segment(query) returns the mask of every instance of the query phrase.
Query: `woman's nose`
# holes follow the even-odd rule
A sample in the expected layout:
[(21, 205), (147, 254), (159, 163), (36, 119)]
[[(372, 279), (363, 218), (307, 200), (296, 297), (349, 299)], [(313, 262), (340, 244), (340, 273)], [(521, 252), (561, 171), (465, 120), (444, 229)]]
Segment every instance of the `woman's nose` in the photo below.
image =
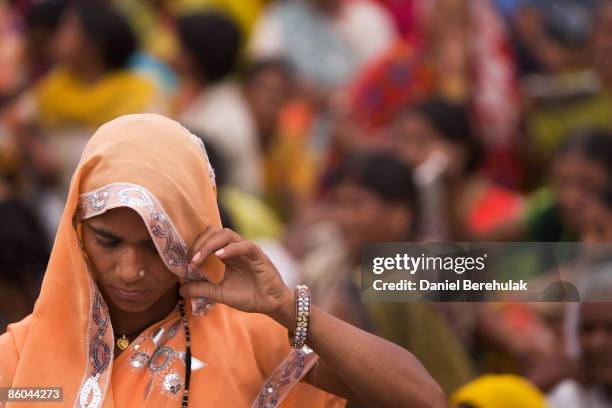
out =
[(137, 248), (128, 247), (121, 253), (119, 261), (117, 264), (117, 273), (122, 280), (127, 283), (132, 283), (141, 279), (140, 271), (144, 269), (144, 264)]

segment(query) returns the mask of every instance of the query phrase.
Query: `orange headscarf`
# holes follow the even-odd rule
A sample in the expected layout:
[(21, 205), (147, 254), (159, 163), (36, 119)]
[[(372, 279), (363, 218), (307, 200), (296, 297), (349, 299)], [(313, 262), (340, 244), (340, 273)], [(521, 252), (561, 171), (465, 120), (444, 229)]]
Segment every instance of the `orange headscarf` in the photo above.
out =
[[(80, 407), (133, 407), (137, 406), (178, 407), (183, 393), (185, 377), (185, 338), (178, 310), (148, 328), (117, 358), (113, 360), (114, 336), (107, 307), (88, 269), (79, 245), (77, 227), (79, 220), (99, 215), (114, 207), (130, 207), (141, 215), (166, 267), (182, 280), (205, 279), (217, 282), (223, 278), (224, 266), (214, 255), (205, 261), (201, 272), (187, 273), (187, 250), (198, 234), (208, 225), (220, 226), (213, 172), (201, 141), (178, 123), (158, 115), (139, 114), (120, 117), (100, 127), (87, 145), (74, 175), (40, 294), (32, 314), (22, 321), (9, 326), (8, 332), (0, 337), (0, 386), (25, 387), (63, 387), (64, 405)], [(299, 382), (318, 358), (310, 349), (290, 350), (286, 330), (264, 315), (244, 313), (220, 304), (214, 305), (200, 298), (187, 309), (193, 359), (189, 400), (191, 406), (206, 407), (299, 407), (334, 407), (343, 405), (343, 401)]]

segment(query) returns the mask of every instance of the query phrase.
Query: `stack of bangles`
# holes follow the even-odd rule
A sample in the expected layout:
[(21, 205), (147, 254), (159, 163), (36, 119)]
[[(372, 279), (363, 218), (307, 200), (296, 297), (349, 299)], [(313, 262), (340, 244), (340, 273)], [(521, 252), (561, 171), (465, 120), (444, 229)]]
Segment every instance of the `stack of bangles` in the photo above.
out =
[(311, 301), (311, 294), (309, 288), (304, 285), (298, 285), (296, 288), (296, 310), (297, 322), (295, 331), (290, 341), (292, 348), (301, 349), (305, 344), (308, 335)]

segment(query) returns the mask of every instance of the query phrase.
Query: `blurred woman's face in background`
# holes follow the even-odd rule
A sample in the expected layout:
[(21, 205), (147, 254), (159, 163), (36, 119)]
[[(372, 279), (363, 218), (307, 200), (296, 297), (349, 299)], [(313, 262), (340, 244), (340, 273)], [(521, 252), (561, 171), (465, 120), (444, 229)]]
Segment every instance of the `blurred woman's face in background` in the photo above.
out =
[(81, 22), (76, 12), (72, 11), (68, 11), (64, 15), (61, 20), (57, 31), (51, 43), (52, 51), (55, 61), (77, 72), (84, 63), (89, 63), (99, 61), (99, 57), (93, 44), (89, 42), (86, 36)]
[(552, 186), (555, 193), (564, 223), (577, 231), (580, 227), (583, 211), (588, 197), (590, 193), (603, 187), (610, 182), (605, 169), (599, 163), (590, 161), (579, 154), (573, 153), (568, 153), (559, 157), (553, 165), (552, 180)]
[(449, 162), (447, 169), (446, 174), (452, 178), (459, 177), (463, 172), (465, 166), (467, 154), (464, 147), (457, 143), (453, 143), (446, 140), (430, 123), (423, 115), (413, 112), (400, 119), (396, 125), (394, 132), (394, 148), (400, 158), (411, 167), (415, 168), (422, 164), (430, 158), (434, 152), (442, 153)]
[(580, 326), (579, 330), (580, 334), (581, 357), (586, 373), (590, 380), (599, 385), (602, 385), (612, 391), (612, 303), (604, 302), (583, 302), (580, 307)]
[(612, 211), (608, 208), (600, 201), (596, 197), (591, 197), (586, 202), (586, 204), (583, 210), (583, 216), (581, 226), (581, 241), (588, 243), (612, 243)]
[(350, 181), (346, 181), (339, 184), (332, 190), (330, 195), (334, 218), (342, 230), (351, 255), (356, 259), (360, 257), (363, 245), (369, 242), (382, 242), (405, 241), (412, 235), (411, 227), (412, 217), (412, 212), (407, 205), (387, 202), (373, 192)]
[(247, 85), (246, 90), (246, 95), (249, 102), (259, 129), (261, 137), (269, 137), (276, 127), (281, 110), (289, 98), (290, 94), (291, 82), (287, 75), (277, 69), (264, 69), (252, 78)]

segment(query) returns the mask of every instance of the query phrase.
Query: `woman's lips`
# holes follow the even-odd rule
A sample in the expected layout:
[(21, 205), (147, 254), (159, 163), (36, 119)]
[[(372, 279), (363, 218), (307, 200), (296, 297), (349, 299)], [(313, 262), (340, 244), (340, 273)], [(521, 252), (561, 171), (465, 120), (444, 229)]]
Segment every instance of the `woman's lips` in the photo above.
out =
[(124, 300), (131, 301), (142, 299), (147, 292), (147, 290), (139, 290), (127, 289), (111, 286), (112, 289), (116, 296)]

